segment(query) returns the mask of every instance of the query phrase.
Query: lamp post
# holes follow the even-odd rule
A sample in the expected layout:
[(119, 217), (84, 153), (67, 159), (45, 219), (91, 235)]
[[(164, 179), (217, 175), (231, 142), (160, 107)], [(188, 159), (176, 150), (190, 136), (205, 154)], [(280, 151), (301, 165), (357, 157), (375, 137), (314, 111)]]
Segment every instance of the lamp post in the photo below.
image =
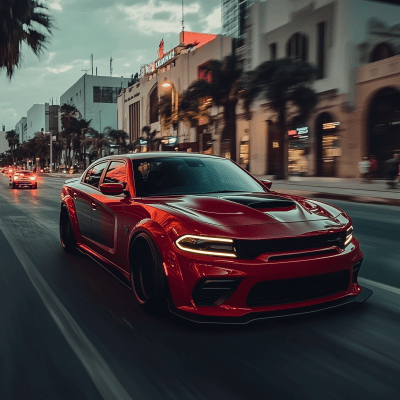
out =
[(101, 110), (99, 111), (100, 121), (100, 134), (101, 132)]
[[(173, 122), (174, 118), (174, 115), (176, 111), (177, 105), (176, 103), (175, 105), (175, 89), (173, 84), (167, 80), (166, 76), (164, 79), (164, 81), (161, 86), (166, 90), (171, 90), (171, 118)], [(178, 133), (179, 125), (177, 120), (177, 131), (176, 135), (178, 138)], [(174, 129), (174, 122), (171, 123)]]

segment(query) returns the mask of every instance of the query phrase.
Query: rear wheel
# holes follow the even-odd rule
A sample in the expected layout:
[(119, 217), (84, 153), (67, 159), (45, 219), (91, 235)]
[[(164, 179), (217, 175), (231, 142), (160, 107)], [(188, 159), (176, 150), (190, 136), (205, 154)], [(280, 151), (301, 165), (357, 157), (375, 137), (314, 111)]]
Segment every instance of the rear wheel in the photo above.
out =
[(67, 210), (65, 206), (61, 208), (60, 216), (60, 220), (59, 224), (60, 230), (60, 240), (63, 248), (66, 252), (71, 253), (75, 253), (77, 249), (77, 245), (75, 235), (73, 231), (72, 224)]
[(164, 270), (161, 256), (156, 245), (149, 235), (141, 232), (134, 240), (131, 246), (130, 253), (130, 275), (133, 292), (135, 299), (146, 312), (157, 313), (163, 312), (167, 310), (167, 301), (168, 285)]

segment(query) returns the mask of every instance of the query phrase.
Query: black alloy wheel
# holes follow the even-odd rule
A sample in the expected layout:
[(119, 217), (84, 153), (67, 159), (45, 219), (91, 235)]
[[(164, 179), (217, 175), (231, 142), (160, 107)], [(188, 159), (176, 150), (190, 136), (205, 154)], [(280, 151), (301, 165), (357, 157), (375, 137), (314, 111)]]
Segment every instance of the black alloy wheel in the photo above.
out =
[(162, 258), (158, 249), (153, 240), (145, 233), (140, 233), (133, 241), (130, 248), (130, 276), (134, 297), (139, 304), (146, 312), (155, 313), (163, 312), (167, 310), (167, 303), (168, 285), (163, 266)]
[(63, 206), (60, 213), (60, 219), (59, 223), (60, 231), (60, 239), (63, 249), (68, 253), (76, 253), (77, 249), (77, 244), (74, 232), (73, 231), (72, 224), (70, 219), (69, 214), (65, 206)]

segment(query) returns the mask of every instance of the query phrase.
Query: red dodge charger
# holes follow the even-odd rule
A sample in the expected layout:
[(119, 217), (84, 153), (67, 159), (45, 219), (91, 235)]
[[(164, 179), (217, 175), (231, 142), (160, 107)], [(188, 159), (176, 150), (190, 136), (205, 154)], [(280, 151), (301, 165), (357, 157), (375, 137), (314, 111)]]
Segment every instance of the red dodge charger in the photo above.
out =
[(78, 249), (119, 272), (131, 286), (136, 300), (146, 311), (160, 310), (167, 305), (172, 312), (194, 321), (203, 322), (246, 322), (256, 319), (306, 313), (354, 302), (364, 302), (373, 292), (359, 285), (357, 279), (363, 258), (358, 242), (353, 236), (352, 221), (346, 213), (335, 207), (319, 201), (279, 194), (270, 190), (271, 182), (258, 180), (229, 159), (192, 153), (142, 153), (105, 157), (95, 162), (78, 178), (67, 180), (61, 194), (60, 230), (61, 242), (65, 251), (72, 252)]

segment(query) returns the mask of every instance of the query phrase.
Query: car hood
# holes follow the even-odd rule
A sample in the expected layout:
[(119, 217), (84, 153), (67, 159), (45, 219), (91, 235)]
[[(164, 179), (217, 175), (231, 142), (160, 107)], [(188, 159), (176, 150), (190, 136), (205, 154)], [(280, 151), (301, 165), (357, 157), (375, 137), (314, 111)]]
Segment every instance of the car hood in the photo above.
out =
[(283, 224), (299, 222), (324, 221), (331, 220), (333, 226), (342, 226), (348, 223), (348, 218), (342, 216), (342, 211), (332, 206), (323, 203), (294, 196), (281, 195), (274, 192), (268, 193), (238, 193), (203, 195), (195, 195), (148, 198), (143, 202), (159, 209), (174, 211), (183, 214), (196, 221), (208, 224), (228, 227), (273, 224)]

